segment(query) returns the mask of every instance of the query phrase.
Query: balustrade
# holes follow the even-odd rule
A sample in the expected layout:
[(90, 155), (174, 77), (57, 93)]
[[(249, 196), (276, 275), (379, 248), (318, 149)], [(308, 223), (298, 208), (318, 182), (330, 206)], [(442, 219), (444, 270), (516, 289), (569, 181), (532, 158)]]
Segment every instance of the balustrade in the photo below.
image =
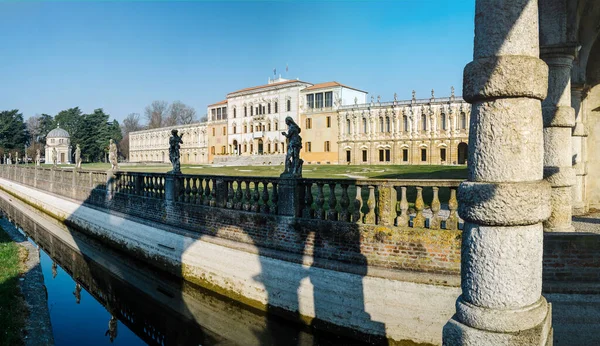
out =
[[(163, 173), (115, 172), (111, 175), (103, 171), (77, 171), (61, 169), (35, 168), (0, 165), (0, 176), (61, 194), (66, 194), (69, 189), (106, 190), (109, 183), (112, 193), (167, 200), (167, 192), (175, 203), (237, 210), (255, 213), (279, 215), (281, 208), (292, 203), (298, 203), (298, 208), (294, 215), (300, 218), (371, 225), (455, 230), (459, 228), (458, 205), (455, 192), (461, 180), (387, 180), (363, 179), (359, 180), (343, 179), (300, 179), (294, 182), (298, 201), (284, 200), (279, 190), (283, 181), (278, 178), (183, 175), (171, 175)], [(175, 185), (166, 192), (168, 179), (173, 179)]]

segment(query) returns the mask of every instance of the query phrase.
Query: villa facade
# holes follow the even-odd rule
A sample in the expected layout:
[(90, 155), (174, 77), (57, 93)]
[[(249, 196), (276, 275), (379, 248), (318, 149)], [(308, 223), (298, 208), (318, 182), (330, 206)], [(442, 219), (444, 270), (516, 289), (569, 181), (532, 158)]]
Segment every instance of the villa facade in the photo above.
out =
[(130, 162), (139, 163), (169, 163), (169, 140), (172, 129), (177, 129), (182, 139), (183, 143), (180, 150), (181, 160), (181, 164), (204, 164), (208, 163), (208, 148), (207, 123), (196, 123), (194, 124), (183, 125), (138, 131), (130, 133)]

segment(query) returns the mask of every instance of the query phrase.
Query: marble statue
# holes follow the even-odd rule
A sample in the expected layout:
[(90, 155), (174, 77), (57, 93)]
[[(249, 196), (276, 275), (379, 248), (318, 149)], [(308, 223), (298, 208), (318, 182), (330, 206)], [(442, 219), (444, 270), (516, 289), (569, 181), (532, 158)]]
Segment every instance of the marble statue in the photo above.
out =
[(302, 177), (302, 166), (304, 161), (300, 157), (300, 151), (302, 147), (302, 139), (300, 135), (301, 130), (298, 125), (294, 122), (292, 118), (288, 116), (285, 120), (285, 122), (288, 127), (288, 132), (281, 132), (288, 140), (288, 148), (285, 160), (285, 169), (281, 176), (282, 177), (289, 177), (298, 178)]
[(75, 157), (76, 169), (81, 169), (81, 151), (80, 146), (78, 143), (76, 146)]
[(40, 149), (37, 149), (36, 151), (36, 155), (35, 160), (36, 166), (40, 166), (41, 160), (41, 156)]
[(412, 99), (415, 100), (416, 100), (416, 92), (414, 89), (412, 92)]
[(113, 140), (114, 139), (110, 139), (109, 146), (109, 161), (111, 164), (111, 170), (116, 171), (114, 170), (118, 170), (118, 158), (117, 160), (118, 152), (117, 147)]
[(173, 168), (169, 173), (174, 174), (181, 174), (180, 161), (180, 144), (184, 144), (181, 138), (178, 134), (178, 129), (174, 129), (171, 131), (172, 135), (169, 140), (169, 158)]
[(53, 168), (56, 168), (57, 166), (57, 152), (56, 148), (52, 148), (52, 158)]

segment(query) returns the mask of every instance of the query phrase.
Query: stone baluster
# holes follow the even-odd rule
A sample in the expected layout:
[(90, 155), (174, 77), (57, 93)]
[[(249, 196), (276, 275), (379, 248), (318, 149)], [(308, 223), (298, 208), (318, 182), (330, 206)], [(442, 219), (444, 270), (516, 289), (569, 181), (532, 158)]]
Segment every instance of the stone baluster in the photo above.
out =
[(401, 188), (400, 186), (401, 191), (400, 210), (400, 214), (397, 218), (396, 221), (396, 225), (399, 227), (407, 227), (409, 222), (408, 208), (409, 206), (406, 193), (407, 191), (407, 187), (402, 186)]
[(208, 178), (203, 181), (205, 181), (204, 194), (204, 205), (210, 205), (211, 188), (210, 183), (210, 179)]
[(198, 202), (198, 190), (197, 186), (198, 178), (192, 178), (190, 179), (192, 183), (190, 202), (196, 205)]
[(338, 213), (336, 208), (337, 204), (337, 199), (335, 193), (335, 188), (336, 184), (334, 183), (328, 183), (330, 192), (329, 199), (329, 204), (328, 202), (329, 209), (327, 213), (327, 219), (333, 221), (337, 221), (338, 219)]
[(432, 187), (433, 191), (433, 196), (431, 204), (432, 217), (430, 221), (429, 228), (432, 229), (436, 229), (434, 230), (440, 229), (440, 220), (439, 213), (441, 206), (439, 199), (438, 193), (439, 189), (438, 187)]
[(217, 186), (218, 188), (217, 179), (212, 178), (214, 179), (209, 180), (212, 182), (212, 186), (210, 196), (211, 194), (211, 199), (209, 204), (212, 208), (213, 207), (217, 206)]
[(259, 186), (258, 188), (259, 183), (258, 182), (254, 182), (253, 185), (254, 185), (254, 189), (252, 195), (252, 199), (253, 199), (251, 207), (251, 211), (255, 212), (259, 212), (260, 210), (260, 204), (259, 206), (260, 201), (260, 197)]
[(351, 217), (349, 209), (350, 201), (349, 202), (348, 190), (349, 184), (341, 184), (342, 192), (342, 194), (340, 204), (341, 209), (340, 216), (341, 221), (347, 222), (351, 222)]
[(469, 135), (468, 181), (462, 182), (458, 190), (459, 214), (465, 222), (462, 234), (461, 267), (461, 293), (456, 302), (456, 312), (443, 329), (443, 345), (552, 345), (551, 309), (542, 295), (543, 221), (550, 216), (550, 185), (543, 179), (544, 151), (544, 137), (541, 101), (545, 99), (548, 86), (548, 67), (539, 57), (539, 31), (538, 0), (476, 0), (475, 21), (474, 60), (464, 68), (463, 98), (472, 105)]
[(314, 218), (314, 211), (312, 207), (313, 202), (312, 189), (312, 183), (308, 182), (305, 186), (305, 196), (304, 207), (302, 212), (304, 218), (310, 218), (310, 219)]
[(270, 212), (269, 201), (268, 182), (264, 181), (263, 184), (262, 200), (263, 204), (262, 203), (262, 208), (261, 212), (267, 214)]
[(371, 185), (368, 186), (369, 192), (369, 196), (367, 201), (367, 205), (368, 211), (364, 217), (364, 223), (367, 224), (375, 224), (376, 220), (375, 209), (376, 204), (375, 195), (375, 187)]
[(413, 227), (416, 228), (424, 228), (425, 226), (425, 218), (423, 214), (424, 206), (424, 202), (422, 192), (422, 187), (416, 187), (417, 193), (415, 204), (416, 215), (414, 219), (413, 220)]
[(204, 180), (203, 178), (199, 178), (198, 181), (198, 193), (196, 199), (196, 204), (201, 205), (205, 204), (204, 203), (204, 191), (203, 184)]
[(458, 228), (458, 224), (459, 220), (457, 212), (458, 206), (458, 202), (456, 196), (456, 189), (451, 187), (450, 192), (450, 197), (448, 202), (449, 210), (449, 216), (446, 221), (446, 226), (445, 228), (449, 230), (457, 230)]
[(273, 182), (272, 185), (272, 213), (276, 215), (278, 214), (278, 186), (277, 182)]
[(360, 185), (356, 185), (356, 193), (353, 208), (354, 206), (352, 217), (352, 222), (360, 223), (362, 221), (363, 215), (362, 210), (363, 204), (362, 197), (361, 193), (362, 189)]
[(236, 199), (235, 204), (235, 209), (240, 210), (242, 209), (243, 201), (242, 185), (242, 181), (240, 180), (236, 181), (237, 187), (235, 195)]
[(227, 197), (226, 208), (232, 209), (234, 206), (234, 199), (235, 193), (234, 186), (234, 182), (233, 180), (226, 183), (229, 185), (227, 191)]
[(191, 188), (191, 183), (192, 179), (190, 178), (184, 178), (183, 181), (185, 184), (185, 188), (184, 195), (185, 193), (184, 201), (185, 203), (189, 203), (190, 201), (190, 197), (192, 189)]
[(317, 185), (318, 190), (316, 202), (316, 208), (317, 206), (316, 214), (317, 218), (322, 220), (325, 219), (325, 215), (324, 204), (325, 200), (324, 197), (323, 188), (324, 184), (319, 182)]
[(245, 211), (249, 211), (251, 208), (251, 200), (250, 185), (250, 181), (246, 181), (245, 184), (245, 190), (244, 199), (243, 208)]

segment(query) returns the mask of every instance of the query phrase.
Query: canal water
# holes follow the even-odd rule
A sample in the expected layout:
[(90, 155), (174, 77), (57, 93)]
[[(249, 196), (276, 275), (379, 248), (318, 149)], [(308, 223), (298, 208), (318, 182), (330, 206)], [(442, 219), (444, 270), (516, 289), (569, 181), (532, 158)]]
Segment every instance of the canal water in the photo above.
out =
[[(24, 213), (2, 202), (3, 217), (0, 221), (0, 227), (15, 227), (40, 249), (40, 260), (48, 295), (48, 305), (56, 345), (294, 345), (354, 345), (363, 344), (354, 339), (332, 333), (314, 330), (295, 322), (254, 310), (229, 299), (160, 272), (136, 260), (106, 248), (97, 242), (45, 215)], [(56, 226), (65, 233), (59, 237), (50, 232), (49, 228), (56, 232)]]

